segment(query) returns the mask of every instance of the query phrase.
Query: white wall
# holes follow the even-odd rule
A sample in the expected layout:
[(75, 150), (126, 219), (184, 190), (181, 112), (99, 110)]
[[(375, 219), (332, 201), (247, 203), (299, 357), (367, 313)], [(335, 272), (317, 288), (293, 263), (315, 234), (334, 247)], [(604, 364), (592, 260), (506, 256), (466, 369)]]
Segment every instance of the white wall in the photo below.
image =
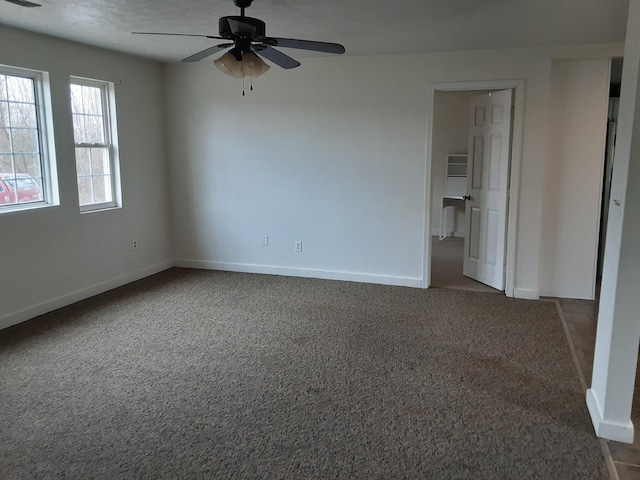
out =
[[(241, 81), (222, 76), (209, 62), (191, 66), (172, 66), (169, 72), (172, 172), (176, 218), (177, 259), (213, 263), (213, 267), (249, 270), (262, 266), (283, 267), (301, 275), (321, 270), (359, 275), (369, 280), (418, 282), (422, 267), (413, 260), (422, 250), (422, 237), (417, 228), (423, 223), (424, 143), (425, 124), (424, 107), (416, 109), (411, 97), (379, 95), (377, 80), (359, 79), (357, 89), (344, 89), (344, 81), (358, 78), (358, 67), (328, 75), (324, 66), (326, 60), (305, 61), (304, 68), (288, 72), (275, 68), (255, 82), (256, 91), (244, 99), (241, 95)], [(388, 89), (404, 89), (403, 81), (387, 75)], [(303, 253), (294, 253), (294, 241), (303, 241)], [(262, 234), (270, 235), (270, 246), (261, 247)], [(411, 140), (423, 137), (421, 144)], [(410, 115), (397, 115), (406, 110)]]
[[(176, 256), (181, 265), (364, 280), (420, 286), (423, 270), (425, 208), (430, 208), (425, 187), (428, 83), (522, 78), (526, 82), (515, 283), (517, 295), (537, 296), (541, 238), (540, 228), (546, 168), (551, 60), (555, 58), (603, 57), (621, 54), (620, 44), (582, 47), (380, 56), (319, 58), (305, 59), (301, 68), (287, 72), (276, 68), (256, 81), (256, 91), (242, 98), (240, 81), (223, 76), (208, 62), (191, 65), (171, 65), (167, 71)], [(304, 253), (294, 253), (294, 241), (304, 241)], [(262, 234), (270, 235), (270, 246), (261, 246)]]
[[(0, 260), (1, 276), (0, 327), (4, 327), (171, 266), (172, 254), (168, 208), (168, 190), (164, 136), (164, 82), (162, 66), (153, 62), (0, 26), (0, 64), (49, 71), (61, 203), (59, 206), (4, 214), (0, 214)], [(122, 178), (123, 209), (80, 215), (78, 207), (74, 152), (68, 87), (70, 75), (100, 79), (115, 82)], [(139, 248), (133, 252), (131, 241), (138, 238)]]
[[(447, 155), (455, 153), (467, 153), (468, 147), (469, 107), (469, 99), (484, 92), (476, 91), (444, 92), (440, 91), (435, 93), (432, 147), (431, 180), (431, 235), (439, 235), (442, 211), (442, 198), (445, 190)], [(459, 206), (450, 208), (455, 211), (455, 221), (451, 221), (454, 228), (453, 235), (463, 237), (465, 229), (465, 205), (461, 201)]]
[(548, 164), (542, 225), (544, 241), (541, 246), (540, 290), (543, 295), (571, 298), (593, 299), (595, 294), (600, 206), (601, 200), (607, 124), (610, 59), (589, 60), (560, 60), (552, 62), (551, 79), (551, 105)]

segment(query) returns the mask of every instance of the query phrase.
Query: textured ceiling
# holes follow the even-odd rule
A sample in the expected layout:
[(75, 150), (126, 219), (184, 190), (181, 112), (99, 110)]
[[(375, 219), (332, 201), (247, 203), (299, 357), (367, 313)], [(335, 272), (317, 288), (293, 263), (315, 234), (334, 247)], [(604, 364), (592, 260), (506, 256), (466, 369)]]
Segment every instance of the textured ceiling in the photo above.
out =
[[(345, 45), (348, 54), (398, 53), (618, 42), (624, 41), (628, 0), (293, 0), (254, 0), (253, 6), (246, 11), (247, 15), (263, 19), (267, 24), (267, 35), (337, 42)], [(39, 8), (24, 8), (0, 0), (0, 23), (165, 61), (176, 61), (213, 44), (214, 40), (196, 38), (131, 36), (131, 31), (149, 31), (182, 33), (217, 34), (217, 19), (221, 16), (240, 14), (232, 0), (38, 0), (43, 6)], [(283, 50), (297, 58), (310, 55), (299, 51)]]

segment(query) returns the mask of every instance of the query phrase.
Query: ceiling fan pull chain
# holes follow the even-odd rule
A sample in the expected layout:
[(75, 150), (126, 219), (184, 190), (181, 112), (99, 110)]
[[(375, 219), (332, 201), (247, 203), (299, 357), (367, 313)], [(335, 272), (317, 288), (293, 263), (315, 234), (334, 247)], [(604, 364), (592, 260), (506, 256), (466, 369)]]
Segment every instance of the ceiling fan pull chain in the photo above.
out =
[(243, 88), (242, 95), (244, 98), (245, 94), (245, 80), (243, 76), (242, 80), (243, 84)]
[(253, 85), (253, 76), (251, 76), (251, 83), (250, 90), (252, 91), (254, 90)]

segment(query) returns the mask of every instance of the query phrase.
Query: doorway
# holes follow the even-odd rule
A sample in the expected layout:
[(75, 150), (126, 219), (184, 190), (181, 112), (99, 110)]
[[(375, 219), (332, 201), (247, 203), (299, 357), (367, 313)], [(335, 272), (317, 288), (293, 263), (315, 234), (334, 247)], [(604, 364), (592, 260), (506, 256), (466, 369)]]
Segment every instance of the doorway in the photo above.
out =
[(605, 158), (603, 171), (602, 198), (600, 210), (600, 220), (598, 250), (598, 259), (596, 279), (596, 298), (598, 297), (598, 293), (602, 278), (602, 273), (604, 265), (604, 253), (610, 200), (614, 158), (618, 119), (623, 62), (623, 58), (613, 58), (611, 62), (611, 70), (609, 90), (609, 106), (607, 122), (607, 135), (605, 151)]
[[(434, 286), (492, 292), (501, 292), (463, 275), (463, 258), (469, 251), (469, 246), (465, 249), (465, 237), (471, 229), (464, 201), (458, 201), (470, 191), (446, 195), (453, 179), (446, 176), (447, 170), (454, 171), (459, 167), (448, 163), (460, 163), (462, 158), (468, 154), (468, 134), (472, 117), (470, 113), (471, 99), (501, 90), (508, 90), (513, 99), (512, 143), (507, 142), (506, 151), (511, 151), (511, 163), (504, 172), (507, 189), (503, 193), (505, 205), (509, 204), (508, 213), (506, 207), (504, 220), (505, 234), (504, 258), (499, 266), (504, 268), (504, 291), (507, 296), (514, 296), (515, 252), (515, 229), (519, 183), (512, 180), (519, 178), (522, 129), (522, 115), (524, 100), (524, 83), (516, 81), (474, 82), (435, 84), (430, 86), (430, 123), (428, 133), (426, 218), (425, 225), (425, 287)], [(509, 117), (512, 112), (505, 112)]]
[(431, 286), (436, 287), (498, 293), (502, 292), (464, 274), (464, 263), (465, 241), (468, 235), (465, 196), (470, 193), (468, 186), (469, 164), (469, 112), (472, 99), (489, 94), (489, 92), (477, 90), (467, 91), (436, 91), (434, 101), (434, 112), (431, 178), (432, 219), (431, 254)]

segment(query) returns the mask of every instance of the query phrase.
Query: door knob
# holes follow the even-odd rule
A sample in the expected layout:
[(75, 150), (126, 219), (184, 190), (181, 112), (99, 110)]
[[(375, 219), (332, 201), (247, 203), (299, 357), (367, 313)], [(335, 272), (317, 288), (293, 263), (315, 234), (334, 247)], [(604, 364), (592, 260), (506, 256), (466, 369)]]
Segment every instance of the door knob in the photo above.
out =
[(471, 200), (471, 196), (469, 195), (465, 195), (461, 198), (463, 198), (463, 200)]

